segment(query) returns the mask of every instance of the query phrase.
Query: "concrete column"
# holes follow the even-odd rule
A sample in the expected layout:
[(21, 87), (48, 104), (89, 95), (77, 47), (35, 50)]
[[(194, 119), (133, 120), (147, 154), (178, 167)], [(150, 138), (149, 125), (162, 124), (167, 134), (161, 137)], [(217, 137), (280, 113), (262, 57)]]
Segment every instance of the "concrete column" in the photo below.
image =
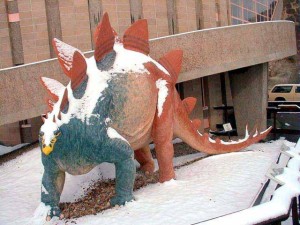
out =
[(203, 27), (203, 23), (201, 26), (202, 21), (203, 22), (201, 18), (202, 2), (201, 0), (195, 0), (195, 5), (196, 15), (196, 19), (197, 29), (199, 30)]
[(178, 33), (178, 24), (176, 12), (176, 4), (175, 0), (167, 0), (167, 10), (168, 24), (169, 34), (174, 34)]
[(229, 7), (228, 9), (228, 4), (227, 0), (216, 0), (216, 2), (218, 6), (218, 11), (217, 9), (218, 13), (219, 21), (219, 26), (227, 26), (228, 24), (228, 12), (230, 9)]
[(130, 9), (131, 19), (131, 23), (133, 23), (138, 20), (143, 18), (143, 14), (142, 11), (143, 13), (142, 1), (140, 0), (130, 0)]
[[(190, 118), (193, 119), (201, 119), (202, 121), (203, 122), (203, 114), (202, 95), (202, 91), (201, 78), (200, 78), (189, 81), (183, 82), (184, 98), (190, 97), (194, 97), (197, 98), (197, 102), (194, 109), (190, 115)], [(203, 129), (203, 125), (205, 125), (202, 122), (201, 127), (201, 132)]]
[(89, 16), (90, 23), (91, 41), (92, 45), (92, 49), (94, 49), (94, 33), (96, 28), (102, 17), (103, 13), (103, 11), (102, 0), (88, 0)]
[(251, 130), (256, 123), (260, 130), (266, 129), (266, 123), (267, 115), (266, 117), (267, 99), (267, 89), (268, 67), (268, 63), (264, 63), (257, 65), (240, 69), (234, 71), (230, 71), (229, 74), (231, 88), (235, 115), (237, 127), (238, 135), (245, 135), (245, 130), (246, 124), (249, 124), (249, 130)]
[(202, 7), (200, 11), (200, 17), (201, 25), (201, 29), (216, 27), (217, 23), (216, 22), (216, 4), (214, 0), (200, 0), (200, 4)]
[(60, 18), (59, 1), (57, 0), (45, 0), (46, 15), (47, 19), (48, 35), (49, 39), (50, 55), (51, 58), (55, 58), (57, 56), (56, 55), (53, 48), (52, 43), (53, 38), (57, 38), (61, 40), (62, 40), (62, 34)]
[(22, 39), (20, 24), (20, 20), (17, 0), (7, 0), (6, 2), (6, 6), (8, 18), (9, 28), (10, 37), (12, 52), (12, 57), (14, 65), (19, 65), (24, 64), (24, 57)]

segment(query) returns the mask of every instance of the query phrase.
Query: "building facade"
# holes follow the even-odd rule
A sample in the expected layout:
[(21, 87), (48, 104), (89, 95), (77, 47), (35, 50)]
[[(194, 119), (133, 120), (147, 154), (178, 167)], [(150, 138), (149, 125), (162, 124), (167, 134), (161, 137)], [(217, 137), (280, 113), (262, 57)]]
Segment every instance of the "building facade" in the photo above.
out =
[[(55, 57), (51, 43), (52, 38), (56, 37), (73, 46), (83, 51), (93, 50), (93, 33), (103, 13), (108, 12), (111, 23), (121, 37), (127, 27), (138, 19), (144, 18), (148, 20), (150, 39), (180, 33), (210, 28), (280, 19), (281, 15), (283, 2), (279, 0), (149, 0), (25, 0), (5, 0), (0, 2), (0, 69), (23, 64), (44, 60)], [(215, 106), (232, 105), (232, 99), (227, 73), (222, 73), (181, 83), (177, 86), (182, 97), (194, 96), (198, 98), (197, 106), (193, 113), (192, 117), (203, 118), (202, 129), (210, 128), (214, 129), (217, 124), (221, 124), (227, 121), (226, 112), (215, 110)], [(7, 145), (13, 145), (23, 142), (31, 142), (36, 140), (38, 129), (41, 124), (40, 118), (29, 118), (25, 120), (0, 126), (0, 142)]]

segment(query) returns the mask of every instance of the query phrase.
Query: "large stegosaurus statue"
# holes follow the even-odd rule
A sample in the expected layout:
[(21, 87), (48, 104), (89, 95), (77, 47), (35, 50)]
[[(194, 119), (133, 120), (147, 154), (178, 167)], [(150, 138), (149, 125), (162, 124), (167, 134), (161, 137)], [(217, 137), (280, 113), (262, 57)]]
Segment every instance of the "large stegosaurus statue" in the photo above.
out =
[(175, 86), (181, 67), (183, 54), (181, 50), (174, 50), (168, 53), (157, 61), (153, 60), (149, 55), (147, 20), (139, 20), (126, 30), (122, 40), (117, 35), (110, 25), (108, 15), (105, 13), (95, 32), (94, 39), (95, 45), (94, 57), (87, 58), (78, 50), (56, 39), (52, 41), (57, 54), (59, 62), (64, 72), (71, 80), (66, 87), (53, 79), (42, 77), (42, 82), (53, 99), (47, 102), (51, 109), (43, 118), (44, 122), (40, 130), (40, 144), (44, 169), (41, 198), (42, 202), (51, 207), (48, 218), (62, 215), (58, 205), (64, 184), (65, 172), (75, 175), (83, 174), (88, 172), (97, 165), (103, 162), (115, 163), (116, 171), (116, 195), (110, 201), (111, 206), (120, 205), (133, 199), (133, 187), (136, 169), (134, 162), (134, 156), (140, 164), (143, 171), (150, 173), (154, 171), (154, 166), (149, 147), (149, 142), (154, 141), (159, 168), (159, 181), (163, 182), (175, 178), (173, 166), (173, 149), (172, 140), (175, 136), (180, 138), (194, 149), (211, 154), (217, 154), (238, 151), (266, 137), (270, 129), (260, 133), (255, 131), (241, 140), (236, 142), (224, 142), (218, 139), (214, 140), (209, 138), (208, 134), (200, 134), (197, 130), (201, 124), (199, 120), (189, 120), (189, 114), (195, 105), (196, 99), (188, 98), (181, 101)]

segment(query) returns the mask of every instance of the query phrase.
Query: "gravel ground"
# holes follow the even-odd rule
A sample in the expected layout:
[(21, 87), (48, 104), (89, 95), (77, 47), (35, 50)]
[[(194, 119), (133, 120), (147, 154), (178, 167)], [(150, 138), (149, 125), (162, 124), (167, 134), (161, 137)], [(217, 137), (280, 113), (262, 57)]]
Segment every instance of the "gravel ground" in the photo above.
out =
[[(90, 187), (86, 191), (84, 197), (73, 203), (61, 203), (60, 207), (66, 219), (71, 219), (87, 215), (96, 214), (104, 210), (111, 208), (109, 204), (109, 199), (114, 196), (115, 192), (115, 180), (99, 181), (95, 183)], [(157, 183), (159, 182), (159, 175), (157, 171), (152, 174), (147, 175), (139, 170), (136, 176), (134, 187), (134, 191), (135, 191), (150, 184)], [(179, 156), (195, 153), (198, 152), (192, 149), (184, 143), (174, 144), (175, 153), (176, 157)], [(183, 165), (175, 167), (175, 169), (188, 165), (196, 161), (203, 159), (201, 158), (187, 163)]]

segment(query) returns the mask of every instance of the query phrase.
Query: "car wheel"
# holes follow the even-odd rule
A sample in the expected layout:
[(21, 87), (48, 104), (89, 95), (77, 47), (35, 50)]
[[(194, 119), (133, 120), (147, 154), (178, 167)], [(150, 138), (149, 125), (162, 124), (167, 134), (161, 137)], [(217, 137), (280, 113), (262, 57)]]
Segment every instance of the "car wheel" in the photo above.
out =
[(275, 98), (275, 101), (286, 101), (286, 99), (282, 97), (279, 97)]

